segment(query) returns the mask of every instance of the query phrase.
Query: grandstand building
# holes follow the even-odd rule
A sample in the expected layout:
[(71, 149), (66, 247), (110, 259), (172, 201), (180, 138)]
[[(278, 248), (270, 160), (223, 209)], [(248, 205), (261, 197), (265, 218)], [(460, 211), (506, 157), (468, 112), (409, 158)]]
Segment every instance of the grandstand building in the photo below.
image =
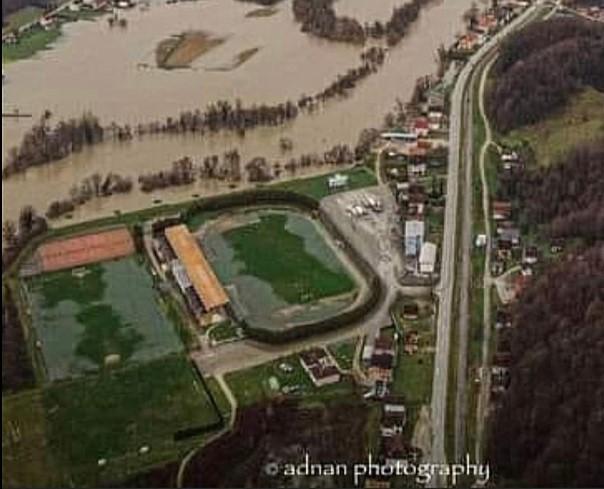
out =
[(164, 234), (173, 256), (169, 258), (169, 268), (174, 280), (184, 296), (190, 309), (202, 324), (207, 324), (215, 314), (223, 315), (225, 308), (229, 302), (229, 298), (196, 240), (185, 225), (180, 224), (166, 228)]

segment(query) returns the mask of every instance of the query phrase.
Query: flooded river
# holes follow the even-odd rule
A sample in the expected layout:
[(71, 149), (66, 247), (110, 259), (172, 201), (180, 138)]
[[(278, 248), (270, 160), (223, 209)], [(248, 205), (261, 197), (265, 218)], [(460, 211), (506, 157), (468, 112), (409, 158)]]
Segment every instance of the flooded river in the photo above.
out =
[[(41, 53), (36, 58), (5, 65), (3, 111), (18, 110), (35, 115), (33, 119), (3, 119), (3, 152), (20, 141), (23, 134), (45, 109), (50, 109), (56, 119), (79, 115), (87, 109), (99, 116), (102, 122), (134, 123), (176, 115), (182, 109), (203, 108), (210, 101), (240, 98), (245, 105), (257, 102), (276, 103), (318, 92), (349, 68), (358, 66), (360, 47), (316, 39), (300, 32), (298, 25), (294, 23), (289, 0), (279, 3), (277, 14), (267, 17), (245, 17), (247, 13), (257, 8), (254, 4), (227, 0), (201, 0), (174, 4), (154, 3), (145, 11), (136, 8), (122, 14), (129, 21), (126, 29), (110, 28), (105, 17), (91, 22), (82, 21), (64, 26), (64, 34), (52, 49)], [(390, 52), (381, 70), (358, 85), (350, 97), (334, 99), (313, 115), (302, 114), (291, 124), (277, 128), (254, 129), (243, 138), (230, 134), (150, 137), (128, 143), (106, 143), (42, 168), (35, 168), (4, 181), (4, 217), (15, 217), (23, 204), (31, 204), (42, 212), (53, 199), (66, 197), (71, 186), (94, 172), (114, 172), (135, 177), (142, 172), (167, 168), (175, 159), (188, 155), (196, 159), (237, 147), (245, 160), (254, 156), (281, 158), (278, 141), (284, 135), (294, 140), (294, 154), (322, 151), (338, 143), (354, 144), (361, 129), (380, 124), (386, 112), (392, 108), (396, 99), (407, 100), (418, 77), (435, 71), (435, 50), (442, 44), (449, 44), (463, 28), (462, 15), (474, 0), (437, 0), (423, 11), (405, 39)], [(197, 59), (189, 69), (167, 71), (155, 68), (154, 49), (160, 40), (187, 30), (201, 30), (226, 39), (224, 43)], [(125, 211), (149, 206), (156, 197), (170, 203), (189, 198), (195, 193), (204, 194), (222, 190), (221, 184), (203, 182), (191, 187), (160, 191), (155, 195), (138, 191), (87, 204), (76, 212), (73, 220), (83, 220), (109, 214), (118, 209)], [(363, 21), (388, 19), (393, 7), (405, 0), (339, 0), (336, 5), (337, 14), (353, 16)], [(215, 71), (216, 67), (229, 65), (241, 52), (256, 47), (261, 49), (248, 60), (231, 71)]]

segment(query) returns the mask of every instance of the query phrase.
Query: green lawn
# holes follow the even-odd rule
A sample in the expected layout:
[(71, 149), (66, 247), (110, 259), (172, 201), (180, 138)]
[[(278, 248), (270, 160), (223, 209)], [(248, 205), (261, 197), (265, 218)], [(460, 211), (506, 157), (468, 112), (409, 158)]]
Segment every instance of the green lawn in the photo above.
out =
[(535, 153), (537, 164), (546, 166), (552, 164), (567, 151), (576, 145), (593, 140), (604, 133), (604, 93), (599, 92), (592, 88), (588, 88), (581, 93), (573, 97), (570, 102), (563, 108), (539, 123), (513, 131), (502, 140), (506, 142), (512, 142), (516, 140), (524, 140), (529, 142)]
[[(312, 390), (314, 386), (311, 380), (302, 367), (296, 354), (271, 362), (247, 369), (227, 374), (225, 378), (237, 400), (240, 406), (244, 406), (249, 405), (279, 396), (283, 387), (297, 385), (301, 386), (302, 390), (307, 391)], [(279, 384), (279, 390), (272, 389), (268, 382), (271, 377), (276, 378)], [(278, 367), (283, 363), (288, 365), (294, 370), (291, 372), (285, 372)]]
[(348, 370), (352, 369), (354, 357), (356, 350), (357, 338), (352, 338), (354, 339), (345, 340), (328, 345), (328, 349), (342, 370)]
[[(47, 388), (3, 398), (3, 485), (22, 487), (100, 486), (122, 480), (151, 465), (177, 459), (206, 436), (208, 432), (175, 442), (174, 436), (179, 430), (201, 427), (217, 429), (218, 415), (186, 358), (182, 355), (174, 354), (146, 364), (67, 382), (56, 383)], [(149, 447), (148, 453), (139, 453), (139, 449), (145, 445)], [(107, 459), (104, 467), (98, 465), (98, 459)], [(218, 398), (219, 407), (225, 402)]]
[[(301, 399), (303, 403), (308, 406), (321, 403), (332, 398), (340, 398), (352, 395), (354, 388), (353, 382), (345, 378), (338, 383), (316, 388), (301, 365), (297, 355), (291, 355), (271, 362), (247, 369), (230, 373), (225, 378), (241, 407), (264, 401), (277, 397), (284, 396), (282, 389), (286, 386), (299, 386), (299, 390), (289, 396)], [(273, 389), (270, 384), (270, 378), (275, 378), (280, 386), (278, 390)], [(292, 372), (286, 372), (278, 367), (284, 363), (291, 367)]]
[(213, 340), (217, 342), (238, 338), (240, 337), (238, 333), (241, 327), (237, 324), (227, 320), (228, 321), (223, 322), (212, 327), (209, 333), (209, 337)]
[[(312, 197), (319, 200), (333, 193), (377, 185), (377, 180), (374, 172), (365, 167), (358, 167), (325, 175), (315, 177), (305, 178), (274, 184), (272, 187), (291, 191)], [(349, 177), (349, 182), (347, 187), (334, 191), (330, 191), (327, 187), (327, 181), (328, 177), (336, 173), (340, 173)]]
[(6, 25), (2, 29), (2, 34), (18, 29), (22, 26), (30, 23), (41, 17), (44, 11), (42, 8), (34, 6), (26, 6), (7, 16), (6, 21)]
[(61, 35), (61, 31), (60, 27), (56, 27), (46, 30), (38, 27), (34, 27), (25, 34), (21, 36), (16, 44), (2, 44), (2, 62), (7, 63), (31, 57), (39, 51), (46, 49)]
[(224, 233), (224, 237), (234, 251), (234, 259), (244, 265), (239, 273), (255, 277), (269, 284), (276, 295), (289, 304), (297, 304), (313, 302), (325, 297), (343, 294), (354, 289), (355, 283), (343, 269), (337, 270), (329, 266), (307, 250), (307, 240), (298, 233), (291, 231), (288, 226), (289, 220), (287, 215), (279, 213), (263, 213), (258, 215), (258, 220), (247, 225), (235, 228)]

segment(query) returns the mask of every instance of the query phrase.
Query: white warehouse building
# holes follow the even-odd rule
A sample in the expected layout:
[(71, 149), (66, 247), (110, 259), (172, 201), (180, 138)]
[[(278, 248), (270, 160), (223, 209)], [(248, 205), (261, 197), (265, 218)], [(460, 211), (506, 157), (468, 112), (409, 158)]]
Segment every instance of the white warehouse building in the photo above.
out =
[(433, 274), (435, 270), (437, 250), (437, 247), (434, 243), (426, 242), (422, 245), (419, 257), (419, 273), (425, 275), (429, 275)]
[(423, 244), (424, 234), (424, 222), (416, 220), (409, 220), (405, 222), (405, 255), (411, 257), (417, 257), (419, 254)]

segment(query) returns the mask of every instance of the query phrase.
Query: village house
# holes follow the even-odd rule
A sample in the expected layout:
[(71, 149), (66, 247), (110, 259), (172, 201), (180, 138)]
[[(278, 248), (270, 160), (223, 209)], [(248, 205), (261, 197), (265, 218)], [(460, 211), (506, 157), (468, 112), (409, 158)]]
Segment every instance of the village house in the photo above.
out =
[(410, 320), (414, 320), (418, 319), (419, 315), (419, 308), (418, 304), (414, 302), (409, 302), (411, 303), (405, 303), (403, 306), (402, 310), (403, 318), (406, 319)]
[(538, 262), (539, 252), (537, 246), (525, 246), (523, 250), (523, 257), (522, 261), (527, 264), (532, 265), (536, 264)]
[(428, 136), (430, 131), (429, 126), (429, 120), (425, 117), (419, 117), (414, 120), (413, 125), (413, 131), (417, 136), (419, 138)]
[(337, 173), (335, 175), (328, 177), (327, 182), (327, 186), (330, 191), (344, 188), (348, 186), (349, 180), (349, 176)]
[(477, 22), (473, 26), (473, 30), (478, 33), (487, 35), (493, 33), (497, 28), (498, 24), (496, 16), (490, 12), (485, 12), (478, 17)]
[(506, 227), (504, 228), (499, 228), (498, 231), (499, 236), (498, 239), (498, 244), (504, 244), (509, 245), (508, 247), (509, 249), (518, 247), (520, 245), (521, 235), (520, 229), (515, 227)]
[(405, 334), (404, 345), (404, 352), (409, 355), (413, 355), (418, 352), (419, 348), (419, 338), (420, 340), (419, 333), (415, 330), (410, 330)]
[(512, 206), (511, 202), (507, 201), (494, 201), (492, 204), (492, 218), (497, 221), (506, 220), (510, 220), (512, 213)]
[(376, 382), (380, 381), (388, 384), (392, 382), (393, 377), (394, 357), (387, 353), (378, 354), (374, 353), (371, 359), (368, 374), (371, 381)]
[(502, 308), (497, 308), (495, 315), (495, 328), (498, 330), (506, 328), (510, 328), (512, 325), (512, 320), (511, 315), (506, 309)]
[(474, 32), (468, 32), (468, 33), (461, 35), (457, 41), (456, 48), (460, 51), (467, 52), (471, 52), (477, 49), (482, 43), (482, 37)]
[(333, 358), (325, 349), (316, 347), (300, 353), (300, 363), (313, 382), (318, 387), (339, 382), (340, 380), (340, 373)]
[(427, 170), (427, 164), (424, 162), (418, 162), (414, 163), (410, 163), (408, 166), (408, 175), (410, 179), (415, 179), (426, 176)]
[(383, 406), (382, 413), (382, 417), (380, 425), (380, 432), (382, 437), (390, 437), (402, 434), (407, 420), (406, 408), (404, 404), (400, 403), (393, 404), (387, 401)]

